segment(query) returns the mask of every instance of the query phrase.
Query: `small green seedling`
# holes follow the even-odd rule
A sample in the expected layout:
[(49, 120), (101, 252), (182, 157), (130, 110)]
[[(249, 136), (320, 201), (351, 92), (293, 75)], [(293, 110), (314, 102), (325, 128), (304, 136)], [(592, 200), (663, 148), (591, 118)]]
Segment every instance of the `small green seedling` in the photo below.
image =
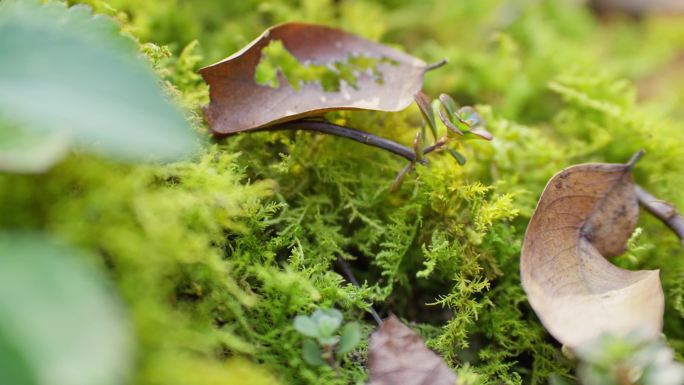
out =
[(359, 325), (354, 322), (348, 323), (342, 328), (340, 333), (336, 333), (342, 324), (343, 316), (339, 310), (333, 309), (318, 309), (311, 316), (299, 315), (295, 318), (293, 324), (295, 329), (306, 337), (303, 344), (303, 359), (309, 364), (315, 366), (321, 366), (328, 365), (336, 369), (339, 362), (344, 355), (352, 351), (359, 342), (361, 337), (361, 333)]
[(458, 136), (463, 136), (467, 139), (482, 139), (490, 141), (494, 137), (485, 129), (483, 119), (474, 108), (470, 106), (466, 106), (458, 108), (454, 100), (449, 95), (441, 94), (438, 100), (433, 103), (438, 110), (438, 114), (442, 122), (447, 128), (452, 133)]
[(636, 385), (679, 385), (684, 383), (684, 366), (676, 361), (674, 352), (663, 339), (653, 340), (647, 336), (639, 333), (634, 333), (622, 338), (609, 335), (603, 335), (593, 341), (579, 347), (574, 352), (580, 360), (580, 364), (578, 368), (578, 378), (583, 385), (621, 385), (625, 384)]
[[(465, 156), (453, 148), (455, 143), (465, 140), (482, 139), (489, 141), (493, 140), (493, 135), (485, 129), (484, 121), (475, 109), (470, 106), (458, 107), (453, 98), (446, 94), (441, 94), (439, 98), (431, 101), (423, 92), (419, 92), (413, 97), (423, 117), (421, 129), (416, 135), (413, 144), (413, 154), (409, 159), (409, 163), (398, 173), (390, 187), (391, 192), (397, 190), (407, 175), (414, 171), (417, 164), (426, 164), (425, 155), (437, 151), (444, 151), (452, 156), (459, 165), (463, 166), (466, 162)], [(435, 112), (446, 128), (446, 133), (440, 137)], [(432, 134), (432, 143), (429, 145), (425, 127), (429, 127)]]

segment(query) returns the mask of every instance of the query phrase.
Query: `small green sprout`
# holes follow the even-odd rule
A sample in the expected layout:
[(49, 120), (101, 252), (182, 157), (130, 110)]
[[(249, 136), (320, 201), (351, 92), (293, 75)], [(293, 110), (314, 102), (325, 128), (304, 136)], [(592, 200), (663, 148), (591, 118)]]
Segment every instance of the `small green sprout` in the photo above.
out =
[(328, 365), (336, 369), (339, 362), (343, 356), (352, 351), (359, 342), (361, 337), (361, 333), (359, 325), (354, 322), (348, 323), (342, 327), (340, 333), (336, 333), (342, 324), (343, 316), (339, 310), (333, 309), (318, 309), (311, 316), (299, 315), (294, 319), (293, 325), (296, 330), (308, 338), (304, 340), (302, 353), (304, 361), (311, 365), (316, 366)]
[(492, 140), (493, 136), (484, 127), (484, 123), (478, 112), (471, 106), (465, 106), (458, 109), (454, 100), (448, 95), (442, 93), (439, 97), (439, 115), (440, 119), (449, 130), (454, 133), (465, 138)]
[[(414, 171), (417, 164), (426, 164), (425, 155), (437, 151), (444, 151), (452, 156), (459, 165), (463, 166), (466, 162), (465, 156), (454, 148), (454, 144), (464, 140), (481, 139), (489, 141), (493, 140), (493, 135), (485, 129), (484, 121), (475, 109), (470, 106), (458, 107), (455, 101), (448, 94), (442, 94), (436, 99), (431, 101), (422, 91), (413, 96), (423, 118), (420, 130), (413, 141), (412, 156), (408, 157), (409, 163), (397, 174), (390, 187), (390, 193), (397, 190), (407, 175)], [(435, 111), (446, 129), (445, 135), (440, 136), (435, 115)], [(429, 145), (425, 127), (429, 127), (432, 133), (433, 142)]]
[[(423, 127), (428, 126), (432, 130), (434, 143), (426, 147), (415, 150), (416, 154), (414, 163), (422, 160), (422, 155), (444, 147), (456, 160), (461, 165), (465, 164), (465, 157), (453, 148), (447, 147), (451, 143), (463, 139), (477, 139), (492, 140), (493, 136), (484, 127), (484, 123), (481, 117), (473, 107), (469, 106), (458, 108), (454, 100), (448, 94), (442, 94), (436, 99), (431, 102), (424, 93), (420, 92), (415, 96), (415, 100), (420, 110), (424, 120)], [(434, 113), (435, 109), (441, 121), (447, 129), (446, 135), (438, 138), (438, 131)], [(424, 129), (421, 134), (424, 142), (426, 140)]]
[(641, 334), (635, 333), (622, 338), (608, 335), (603, 335), (594, 341), (579, 347), (574, 352), (581, 362), (578, 368), (578, 378), (583, 385), (680, 385), (684, 383), (684, 366), (676, 361), (673, 350), (661, 338), (654, 341)]

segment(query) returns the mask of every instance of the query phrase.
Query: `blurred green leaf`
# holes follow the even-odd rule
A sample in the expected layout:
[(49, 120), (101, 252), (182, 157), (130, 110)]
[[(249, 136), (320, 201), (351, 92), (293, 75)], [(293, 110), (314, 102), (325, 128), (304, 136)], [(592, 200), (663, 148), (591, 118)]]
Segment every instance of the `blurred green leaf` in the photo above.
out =
[(461, 136), (465, 134), (457, 127), (447, 115), (444, 108), (440, 108), (439, 107), (438, 112), (440, 119), (443, 123), (447, 129), (456, 134)]
[(462, 166), (466, 164), (466, 158), (459, 152), (455, 150), (448, 148), (447, 149), (448, 153), (458, 162), (458, 164)]
[(20, 173), (38, 173), (46, 171), (67, 153), (69, 146), (68, 140), (64, 137), (57, 133), (52, 133), (40, 134), (20, 129), (0, 122), (0, 171), (6, 171)]
[(456, 116), (458, 120), (472, 128), (478, 126), (482, 124), (482, 119), (475, 109), (470, 106), (466, 106), (461, 108), (456, 112)]
[(303, 343), (302, 357), (306, 363), (315, 366), (322, 366), (327, 364), (322, 357), (322, 353), (319, 347), (314, 340), (309, 339), (305, 339)]
[(335, 309), (318, 309), (312, 316), (313, 319), (317, 321), (318, 337), (331, 337), (334, 333), (340, 326), (343, 318), (342, 313)]
[(293, 324), (294, 328), (303, 335), (311, 337), (317, 337), (319, 333), (318, 330), (318, 324), (308, 316), (299, 315), (295, 317)]
[(449, 119), (449, 120), (453, 120), (454, 118), (455, 112), (457, 108), (456, 104), (452, 97), (447, 94), (443, 93), (439, 95), (439, 101), (444, 108), (446, 112)]
[(16, 345), (4, 332), (0, 327), (0, 376), (6, 380), (8, 379), (12, 381), (12, 385), (37, 385), (35, 375)]
[(16, 234), (0, 234), (0, 376), (3, 384), (72, 385), (112, 385), (124, 383), (130, 368), (131, 350), (130, 332), (120, 305), (105, 283), (105, 278), (74, 250), (53, 243), (38, 235)]
[(333, 346), (337, 344), (340, 338), (340, 337), (336, 335), (331, 335), (333, 336), (321, 336), (317, 337), (317, 340), (321, 347), (322, 346)]
[(437, 129), (436, 122), (433, 109), (429, 99), (422, 91), (417, 93), (414, 97), (416, 103), (427, 125), (430, 129), (434, 140), (437, 140)]
[(684, 383), (684, 366), (675, 359), (674, 351), (662, 339), (652, 340), (650, 336), (638, 330), (626, 336), (622, 337), (605, 334), (576, 348), (575, 352), (581, 361), (578, 370), (580, 382), (586, 385), (620, 385), (628, 381), (633, 384), (646, 385), (680, 385)]
[(340, 321), (336, 319), (329, 317), (323, 317), (319, 320), (318, 327), (319, 333), (319, 337), (331, 337), (340, 325)]
[(318, 323), (321, 319), (325, 317), (332, 318), (337, 320), (341, 323), (343, 319), (343, 314), (338, 310), (333, 308), (331, 309), (317, 309), (311, 316), (312, 320)]
[(465, 132), (466, 135), (466, 139), (483, 139), (489, 141), (493, 140), (493, 136), (490, 132), (485, 129), (481, 128), (480, 128)]
[(87, 150), (122, 160), (172, 160), (192, 154), (199, 144), (198, 139), (180, 111), (170, 103), (164, 95), (160, 83), (149, 67), (138, 57), (134, 42), (120, 35), (117, 26), (109, 19), (93, 15), (87, 6), (66, 7), (63, 3), (51, 3), (41, 6), (29, 1), (11, 0), (0, 3), (0, 114), (0, 120), (13, 122), (37, 135), (49, 134), (67, 138)]
[(352, 351), (359, 342), (361, 338), (361, 332), (360, 327), (357, 323), (353, 322), (345, 325), (342, 331), (338, 345), (336, 350), (339, 357)]

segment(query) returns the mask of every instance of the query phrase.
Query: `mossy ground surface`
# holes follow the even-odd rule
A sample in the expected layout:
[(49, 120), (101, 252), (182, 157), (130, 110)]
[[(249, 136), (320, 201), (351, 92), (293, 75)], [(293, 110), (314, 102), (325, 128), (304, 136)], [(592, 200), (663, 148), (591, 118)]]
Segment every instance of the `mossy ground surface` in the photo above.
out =
[[(456, 369), (463, 384), (544, 384), (552, 373), (572, 377), (573, 367), (541, 326), (526, 301), (518, 276), (520, 247), (528, 219), (546, 182), (556, 171), (573, 164), (595, 161), (624, 162), (639, 148), (647, 151), (634, 173), (639, 184), (684, 209), (684, 102), (676, 87), (684, 85), (684, 74), (675, 64), (684, 47), (684, 24), (680, 18), (601, 19), (572, 1), (331, 1), (156, 1), (109, 0), (110, 7), (96, 0), (85, 2), (121, 21), (124, 31), (137, 38), (175, 99), (184, 105), (197, 130), (206, 132), (198, 107), (207, 102), (207, 91), (195, 70), (239, 49), (272, 23), (297, 20), (329, 24), (398, 47), (430, 62), (447, 56), (451, 63), (426, 75), (426, 92), (434, 96), (445, 91), (462, 104), (476, 104), (496, 139), (492, 142), (466, 142), (460, 150), (469, 158), (463, 167), (442, 153), (432, 158), (430, 167), (420, 167), (395, 194), (388, 193), (391, 180), (406, 162), (392, 155), (344, 139), (299, 132), (264, 132), (231, 137), (210, 145), (198, 159), (169, 165), (122, 165), (76, 154), (43, 176), (0, 175), (0, 227), (41, 229), (95, 253), (126, 303), (138, 338), (135, 384), (345, 384), (365, 382), (365, 342), (344, 360), (339, 372), (307, 365), (301, 358), (302, 336), (292, 328), (292, 318), (320, 307), (335, 307), (363, 325), (364, 341), (375, 325), (367, 309), (371, 302), (382, 316), (393, 312), (411, 324)], [(640, 235), (618, 263), (631, 268), (660, 268), (666, 297), (665, 334), (679, 355), (684, 354), (684, 260), (679, 242), (657, 221), (642, 214)], [(398, 113), (343, 112), (328, 116), (331, 120), (409, 144), (421, 122), (417, 108)], [(338, 259), (346, 259), (362, 286), (352, 286), (341, 272)]]

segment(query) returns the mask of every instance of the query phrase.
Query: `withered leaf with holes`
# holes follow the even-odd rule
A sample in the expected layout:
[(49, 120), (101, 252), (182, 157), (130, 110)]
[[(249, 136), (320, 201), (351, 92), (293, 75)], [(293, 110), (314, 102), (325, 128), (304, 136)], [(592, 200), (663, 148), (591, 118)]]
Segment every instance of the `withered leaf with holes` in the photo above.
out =
[[(201, 69), (200, 73), (210, 88), (210, 104), (205, 109), (205, 116), (214, 134), (229, 134), (319, 114), (327, 111), (342, 109), (358, 109), (388, 111), (399, 111), (409, 106), (413, 101), (413, 97), (422, 87), (426, 65), (422, 60), (388, 47), (340, 30), (324, 26), (300, 23), (286, 23), (269, 28), (263, 34), (240, 51), (219, 62)], [(381, 80), (370, 71), (357, 71), (355, 85), (342, 81), (337, 91), (325, 91), (320, 83), (310, 82), (294, 89), (279, 70), (277, 75), (279, 79), (277, 87), (257, 84), (255, 80), (256, 68), (262, 58), (262, 50), (272, 42), (278, 42), (303, 65), (323, 65), (334, 69), (334, 63), (342, 63), (354, 57), (375, 58), (377, 62), (375, 69)]]
[(426, 347), (421, 337), (406, 326), (396, 317), (392, 315), (385, 320), (378, 330), (371, 335), (369, 345), (368, 367), (370, 380), (369, 385), (455, 385), (457, 378), (454, 373), (439, 356)]
[(606, 332), (620, 336), (638, 330), (656, 339), (662, 329), (664, 305), (664, 298), (658, 271), (629, 271), (611, 264), (606, 258), (622, 253), (631, 234), (635, 228), (638, 215), (638, 204), (631, 172), (636, 157), (627, 164), (585, 164), (573, 166), (558, 173), (548, 183), (527, 228), (521, 256), (521, 279), (530, 304), (548, 331), (560, 342), (570, 347), (575, 347)]

